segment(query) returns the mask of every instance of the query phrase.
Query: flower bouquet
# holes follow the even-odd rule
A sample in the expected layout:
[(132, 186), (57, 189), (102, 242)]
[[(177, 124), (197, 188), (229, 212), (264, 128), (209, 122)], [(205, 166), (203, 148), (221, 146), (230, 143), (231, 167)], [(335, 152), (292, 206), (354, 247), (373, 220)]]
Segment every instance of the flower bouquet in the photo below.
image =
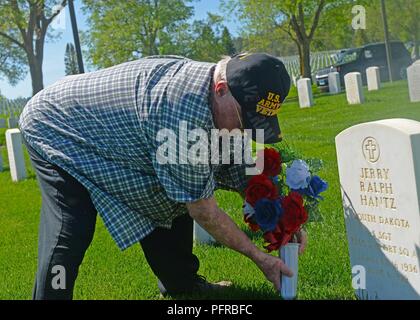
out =
[(273, 148), (267, 148), (257, 153), (256, 165), (260, 173), (250, 179), (245, 192), (246, 196), (243, 210), (245, 221), (253, 232), (262, 231), (265, 243), (264, 248), (269, 252), (279, 250), (280, 256), (289, 268), (294, 272), (294, 278), (282, 277), (282, 298), (287, 299), (292, 299), (296, 297), (297, 276), (298, 245), (294, 236), (307, 221), (316, 221), (320, 219), (318, 205), (323, 198), (319, 195), (328, 189), (328, 184), (315, 174), (322, 166), (322, 162), (315, 160), (304, 161), (296, 158), (296, 154), (287, 148), (281, 150)]

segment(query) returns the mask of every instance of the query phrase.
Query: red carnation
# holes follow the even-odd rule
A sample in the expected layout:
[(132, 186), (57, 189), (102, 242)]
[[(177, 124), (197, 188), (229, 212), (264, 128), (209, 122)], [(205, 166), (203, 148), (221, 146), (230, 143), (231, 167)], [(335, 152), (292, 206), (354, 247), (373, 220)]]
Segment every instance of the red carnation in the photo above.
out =
[(273, 182), (266, 176), (266, 175), (263, 174), (252, 177), (248, 183), (248, 187), (245, 191), (246, 197), (246, 201), (254, 208), (257, 202), (262, 199), (265, 198), (272, 200), (277, 199), (278, 195), (277, 189)]
[(291, 237), (292, 236), (282, 230), (281, 227), (280, 223), (279, 223), (274, 231), (265, 233), (263, 237), (267, 244), (263, 247), (269, 252), (270, 252), (278, 250), (281, 246), (285, 245), (290, 241)]
[(266, 176), (273, 177), (278, 176), (281, 172), (281, 167), (282, 161), (280, 153), (276, 150), (272, 148), (266, 148), (266, 149), (259, 151), (256, 163), (257, 168), (263, 171), (263, 174), (268, 175)]
[(282, 202), (282, 206), (284, 213), (280, 221), (280, 226), (283, 232), (291, 235), (297, 232), (302, 225), (308, 220), (308, 215), (305, 209), (303, 204), (304, 204), (302, 196), (296, 192), (291, 192), (288, 196), (284, 198)]

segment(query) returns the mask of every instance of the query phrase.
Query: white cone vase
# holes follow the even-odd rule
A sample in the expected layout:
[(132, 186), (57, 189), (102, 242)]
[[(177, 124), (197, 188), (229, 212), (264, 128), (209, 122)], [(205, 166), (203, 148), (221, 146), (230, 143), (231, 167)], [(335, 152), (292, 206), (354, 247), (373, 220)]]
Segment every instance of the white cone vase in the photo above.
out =
[(196, 222), (194, 222), (194, 242), (197, 244), (203, 244), (210, 245), (215, 243), (216, 242), (214, 238)]
[(289, 277), (282, 275), (281, 284), (281, 297), (285, 300), (291, 300), (296, 299), (297, 295), (298, 270), (299, 245), (298, 243), (290, 243), (281, 247), (279, 251), (279, 255), (288, 268), (293, 272), (293, 277)]

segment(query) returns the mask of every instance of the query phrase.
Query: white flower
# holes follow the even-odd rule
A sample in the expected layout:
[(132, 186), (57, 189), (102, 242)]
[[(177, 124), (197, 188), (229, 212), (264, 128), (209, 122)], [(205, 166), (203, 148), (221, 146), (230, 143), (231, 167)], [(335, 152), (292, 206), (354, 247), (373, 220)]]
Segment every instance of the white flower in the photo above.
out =
[(301, 160), (294, 160), (290, 168), (287, 168), (286, 173), (286, 183), (292, 190), (304, 189), (308, 187), (311, 175), (309, 171), (309, 166), (305, 161)]
[(243, 208), (243, 214), (248, 218), (252, 217), (255, 213), (255, 211), (253, 207), (247, 202), (245, 202)]

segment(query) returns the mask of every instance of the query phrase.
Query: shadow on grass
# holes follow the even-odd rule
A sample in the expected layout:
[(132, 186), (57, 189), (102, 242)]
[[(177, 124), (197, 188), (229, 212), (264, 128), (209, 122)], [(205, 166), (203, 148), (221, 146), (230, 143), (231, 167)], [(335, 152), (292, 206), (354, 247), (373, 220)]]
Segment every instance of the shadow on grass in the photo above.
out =
[(273, 291), (270, 295), (266, 290), (258, 290), (256, 289), (237, 286), (233, 286), (216, 292), (211, 292), (198, 294), (184, 295), (168, 296), (163, 299), (170, 300), (239, 300), (281, 300), (281, 296)]

